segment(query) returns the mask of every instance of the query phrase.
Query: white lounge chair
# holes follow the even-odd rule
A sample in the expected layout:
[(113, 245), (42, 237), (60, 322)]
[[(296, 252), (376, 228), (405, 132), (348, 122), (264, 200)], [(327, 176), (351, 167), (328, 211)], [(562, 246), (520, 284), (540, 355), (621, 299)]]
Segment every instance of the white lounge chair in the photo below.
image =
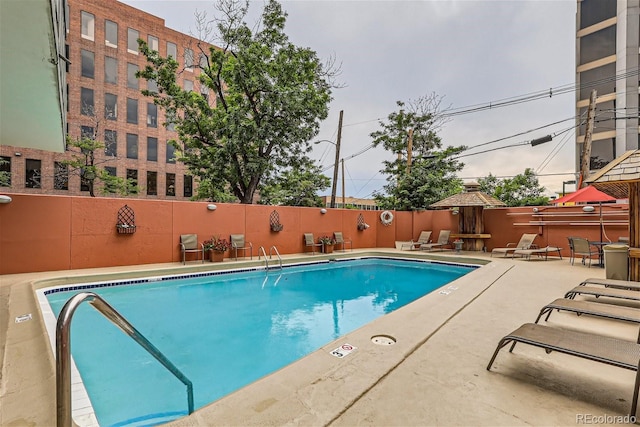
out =
[(533, 244), (537, 234), (528, 234), (524, 233), (518, 243), (508, 243), (506, 247), (494, 248), (491, 253), (491, 257), (495, 253), (503, 253), (505, 257), (510, 254), (513, 256), (513, 252), (517, 250), (528, 249), (536, 248)]

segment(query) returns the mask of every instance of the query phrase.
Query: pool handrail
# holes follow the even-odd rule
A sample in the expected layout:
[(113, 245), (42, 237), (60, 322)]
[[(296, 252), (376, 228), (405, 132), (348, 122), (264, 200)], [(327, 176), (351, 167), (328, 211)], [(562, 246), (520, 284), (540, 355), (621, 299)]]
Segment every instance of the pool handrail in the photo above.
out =
[(100, 313), (116, 326), (128, 335), (141, 346), (187, 386), (188, 410), (189, 415), (194, 412), (193, 383), (145, 337), (118, 312), (102, 298), (93, 292), (81, 292), (69, 299), (63, 307), (58, 317), (56, 327), (56, 414), (58, 427), (71, 427), (73, 423), (72, 419), (71, 398), (71, 376), (70, 327), (74, 312), (79, 305), (86, 300)]
[(269, 267), (268, 260), (264, 246), (260, 246), (258, 250), (258, 261), (260, 258), (262, 253), (263, 256), (264, 254), (265, 264), (265, 269), (268, 273)]
[(277, 258), (278, 256), (280, 269), (282, 269), (282, 259), (275, 245), (270, 247), (270, 258), (272, 258), (272, 255), (274, 251), (275, 251)]

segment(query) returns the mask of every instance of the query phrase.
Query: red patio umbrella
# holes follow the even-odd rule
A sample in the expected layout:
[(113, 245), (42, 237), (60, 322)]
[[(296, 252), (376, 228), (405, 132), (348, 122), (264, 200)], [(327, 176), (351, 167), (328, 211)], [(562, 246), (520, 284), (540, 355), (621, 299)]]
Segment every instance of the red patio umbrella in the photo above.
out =
[(590, 185), (557, 199), (551, 201), (551, 203), (556, 204), (572, 202), (578, 203), (597, 202), (601, 202), (614, 201), (617, 199), (601, 191)]
[(603, 238), (603, 225), (602, 206), (602, 202), (616, 201), (617, 199), (601, 191), (590, 185), (578, 190), (572, 193), (557, 199), (551, 201), (551, 203), (556, 204), (572, 202), (578, 203), (599, 202), (600, 231), (600, 242)]

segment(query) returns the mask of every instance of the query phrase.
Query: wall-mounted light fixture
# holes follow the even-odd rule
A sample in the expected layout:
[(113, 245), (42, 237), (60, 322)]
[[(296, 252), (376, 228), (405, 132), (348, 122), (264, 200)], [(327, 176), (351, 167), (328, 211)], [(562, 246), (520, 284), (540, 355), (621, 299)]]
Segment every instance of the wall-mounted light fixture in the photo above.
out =
[(583, 212), (590, 213), (595, 211), (595, 207), (590, 205), (589, 205), (582, 207)]
[(7, 204), (12, 202), (12, 198), (10, 196), (4, 195), (0, 195), (0, 203), (3, 204)]
[(208, 210), (211, 211), (215, 211), (217, 209), (217, 205), (213, 204), (208, 204), (207, 207)]
[(536, 207), (534, 207), (533, 210), (534, 213), (538, 213), (539, 211), (540, 210)]
[(459, 213), (459, 208), (456, 207), (451, 209), (451, 214), (454, 215), (458, 215)]
[(323, 207), (320, 211), (321, 214), (326, 214), (327, 212), (328, 211), (324, 208)]
[(22, 155), (22, 153), (20, 152), (16, 152), (15, 151), (14, 156), (19, 157), (23, 156)]

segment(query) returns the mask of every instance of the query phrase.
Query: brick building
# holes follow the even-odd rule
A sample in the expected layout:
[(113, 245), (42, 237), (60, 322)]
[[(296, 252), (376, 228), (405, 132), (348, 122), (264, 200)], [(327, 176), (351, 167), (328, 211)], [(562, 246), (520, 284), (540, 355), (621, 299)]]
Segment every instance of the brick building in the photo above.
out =
[[(153, 104), (153, 100), (140, 94), (143, 89), (154, 90), (154, 82), (135, 78), (135, 72), (146, 66), (146, 58), (138, 52), (137, 38), (143, 39), (163, 57), (170, 55), (178, 60), (181, 72), (177, 81), (183, 88), (198, 91), (206, 95), (206, 88), (202, 89), (198, 81), (199, 70), (196, 64), (200, 58), (201, 46), (207, 52), (209, 46), (189, 36), (166, 27), (164, 20), (114, 0), (66, 0), (66, 46), (67, 134), (76, 138), (82, 134), (93, 135), (105, 144), (105, 149), (96, 155), (96, 164), (117, 176), (135, 179), (141, 188), (140, 194), (135, 197), (161, 199), (187, 199), (193, 195), (195, 182), (182, 163), (175, 162), (173, 147), (167, 144), (168, 140), (177, 138), (176, 132), (164, 126), (166, 120), (162, 111)], [(0, 165), (0, 170), (11, 171), (10, 191), (22, 193), (88, 195), (88, 187), (84, 181), (60, 162), (71, 157), (69, 152), (60, 153), (8, 145), (4, 141), (0, 149), (0, 156), (5, 162)], [(37, 124), (38, 118), (34, 114), (33, 121)]]

